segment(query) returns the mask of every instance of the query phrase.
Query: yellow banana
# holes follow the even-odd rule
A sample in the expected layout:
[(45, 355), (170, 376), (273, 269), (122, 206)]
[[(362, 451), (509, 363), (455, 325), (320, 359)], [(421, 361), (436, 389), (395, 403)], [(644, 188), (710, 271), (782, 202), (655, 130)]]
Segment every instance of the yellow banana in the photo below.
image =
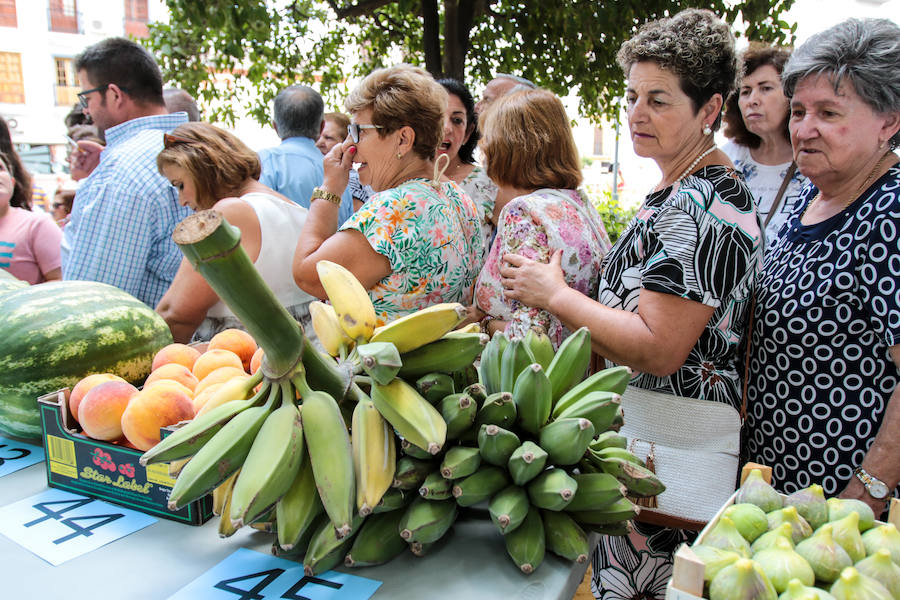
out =
[(445, 303), (430, 306), (395, 320), (383, 326), (376, 329), (370, 341), (375, 342), (392, 342), (400, 353), (408, 352), (441, 338), (444, 334), (450, 331), (466, 317), (466, 310), (460, 303)]
[(248, 377), (244, 377), (238, 376), (227, 381), (213, 393), (196, 414), (195, 418), (208, 412), (228, 402), (236, 400), (244, 400), (250, 398), (253, 392), (253, 388), (261, 382), (263, 377), (261, 368), (255, 375)]
[(373, 384), (371, 392), (372, 401), (380, 413), (403, 438), (433, 455), (438, 453), (446, 441), (447, 425), (440, 413), (411, 386), (398, 377), (387, 385)]
[(353, 341), (344, 331), (341, 327), (334, 307), (319, 301), (312, 301), (309, 306), (312, 325), (317, 337), (328, 354), (334, 357), (339, 356), (353, 346)]
[(363, 286), (349, 270), (339, 264), (324, 260), (319, 260), (316, 266), (320, 281), (336, 313), (341, 327), (347, 335), (358, 343), (366, 343), (372, 336), (375, 328), (376, 318), (374, 307), (368, 294)]
[(231, 494), (235, 481), (237, 478), (239, 471), (236, 472), (223, 483), (221, 485), (214, 489), (212, 493), (213, 505), (212, 511), (215, 516), (219, 516), (223, 515), (223, 509)]
[(351, 440), (356, 478), (356, 501), (360, 516), (367, 516), (377, 506), (385, 492), (390, 488), (393, 481), (396, 465), (396, 450), (393, 431), (369, 398), (362, 398), (357, 404), (353, 412), (351, 430)]
[(227, 538), (234, 534), (238, 528), (234, 526), (229, 517), (233, 487), (234, 482), (241, 471), (237, 470), (220, 488), (230, 483), (226, 492), (222, 493), (222, 504), (218, 528), (218, 533), (221, 538)]

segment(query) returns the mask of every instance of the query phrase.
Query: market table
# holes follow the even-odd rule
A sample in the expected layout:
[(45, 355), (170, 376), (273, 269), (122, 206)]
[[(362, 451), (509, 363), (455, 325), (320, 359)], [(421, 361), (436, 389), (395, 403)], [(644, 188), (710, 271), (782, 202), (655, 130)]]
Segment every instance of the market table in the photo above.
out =
[[(55, 567), (0, 534), (0, 560), (4, 600), (54, 598), (104, 600), (110, 598), (164, 600), (241, 547), (269, 554), (272, 536), (247, 528), (224, 540), (218, 537), (215, 518), (201, 526), (191, 526), (161, 519), (156, 523), (107, 545)], [(422, 558), (406, 553), (387, 564), (377, 567), (338, 570), (384, 582), (372, 598), (379, 599), (417, 598), (492, 599), (571, 600), (587, 569), (587, 564), (577, 565), (548, 553), (541, 567), (531, 577), (520, 573), (507, 555), (502, 538), (488, 519), (461, 518), (454, 526), (449, 537), (439, 550)], [(47, 490), (44, 462), (0, 478), (0, 506), (4, 506)]]

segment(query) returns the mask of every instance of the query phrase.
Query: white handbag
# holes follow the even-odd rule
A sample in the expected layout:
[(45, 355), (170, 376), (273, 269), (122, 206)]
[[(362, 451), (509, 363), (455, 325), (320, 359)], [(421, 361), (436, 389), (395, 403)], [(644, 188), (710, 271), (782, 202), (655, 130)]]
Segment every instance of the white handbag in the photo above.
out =
[(625, 423), (619, 433), (628, 439), (628, 448), (653, 470), (666, 487), (665, 491), (655, 498), (656, 507), (642, 507), (638, 520), (659, 525), (699, 530), (714, 516), (735, 491), (739, 464), (741, 416), (732, 406), (723, 403), (676, 396), (629, 386), (621, 398)]

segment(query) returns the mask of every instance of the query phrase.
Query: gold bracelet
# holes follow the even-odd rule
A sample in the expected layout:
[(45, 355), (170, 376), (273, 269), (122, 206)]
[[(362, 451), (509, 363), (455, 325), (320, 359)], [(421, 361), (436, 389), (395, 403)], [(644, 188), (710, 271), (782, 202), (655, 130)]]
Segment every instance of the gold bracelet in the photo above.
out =
[(329, 192), (320, 187), (316, 187), (313, 191), (311, 198), (311, 202), (316, 199), (323, 199), (337, 206), (340, 206), (342, 200), (340, 196), (331, 192)]

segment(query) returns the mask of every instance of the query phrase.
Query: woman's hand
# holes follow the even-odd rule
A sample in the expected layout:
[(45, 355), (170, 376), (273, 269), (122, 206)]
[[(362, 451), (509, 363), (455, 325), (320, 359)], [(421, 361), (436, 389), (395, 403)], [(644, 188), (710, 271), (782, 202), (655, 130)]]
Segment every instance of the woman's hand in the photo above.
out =
[(552, 297), (559, 291), (568, 287), (561, 266), (562, 250), (557, 250), (552, 255), (548, 264), (536, 262), (516, 254), (505, 254), (502, 258), (503, 263), (500, 268), (501, 282), (505, 290), (504, 294), (506, 298), (517, 300), (528, 306), (549, 310)]
[(340, 144), (336, 144), (325, 156), (323, 160), (324, 178), (323, 185), (323, 189), (339, 196), (343, 195), (348, 183), (349, 173), (352, 168), (353, 158), (356, 152), (356, 147), (351, 143), (345, 142)]

